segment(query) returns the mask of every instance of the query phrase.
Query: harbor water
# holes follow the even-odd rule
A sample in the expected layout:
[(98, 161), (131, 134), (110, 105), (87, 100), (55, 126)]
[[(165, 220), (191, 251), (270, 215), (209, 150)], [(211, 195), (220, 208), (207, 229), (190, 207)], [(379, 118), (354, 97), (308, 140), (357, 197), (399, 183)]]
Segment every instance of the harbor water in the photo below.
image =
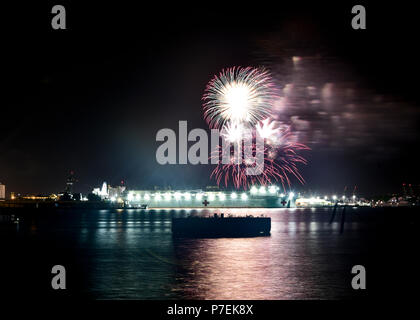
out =
[[(342, 230), (342, 213), (340, 208), (331, 224), (332, 209), (294, 209), (281, 209), (161, 210), (116, 209), (112, 210), (67, 210), (32, 214), (22, 217), (18, 225), (5, 227), (0, 230), (2, 258), (0, 270), (3, 276), (1, 294), (23, 297), (64, 296), (75, 298), (104, 299), (345, 299), (374, 297), (383, 294), (383, 289), (390, 285), (407, 285), (409, 277), (402, 275), (399, 282), (390, 284), (388, 279), (393, 267), (398, 266), (408, 275), (416, 268), (409, 253), (414, 249), (415, 230), (418, 219), (415, 210), (358, 208), (347, 208)], [(215, 212), (239, 215), (266, 215), (271, 217), (271, 235), (262, 237), (193, 239), (173, 237), (171, 231), (171, 218), (192, 215), (210, 216)], [(53, 265), (63, 265), (66, 270), (66, 289), (59, 293), (51, 289), (51, 270)], [(356, 265), (364, 265), (367, 273), (367, 290), (354, 290), (351, 285), (352, 269)]]

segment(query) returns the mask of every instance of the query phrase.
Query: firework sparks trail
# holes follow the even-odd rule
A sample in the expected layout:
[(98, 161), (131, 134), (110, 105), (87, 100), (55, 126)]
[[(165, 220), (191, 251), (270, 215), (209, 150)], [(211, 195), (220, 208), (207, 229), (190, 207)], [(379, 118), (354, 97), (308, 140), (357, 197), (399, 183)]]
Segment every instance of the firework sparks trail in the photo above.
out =
[(249, 67), (244, 68), (240, 67), (232, 67), (221, 71), (219, 75), (214, 77), (208, 84), (202, 99), (205, 101), (203, 105), (205, 119), (211, 128), (221, 128), (229, 122), (255, 125), (257, 122), (270, 116), (274, 100), (278, 97), (276, 86), (267, 70)]
[[(245, 159), (243, 149), (239, 147), (236, 154), (230, 150), (230, 160), (227, 164), (220, 161), (220, 156), (223, 151), (221, 147), (211, 153), (211, 159), (218, 159), (218, 164), (211, 174), (211, 178), (215, 179), (218, 185), (223, 184), (227, 187), (229, 183), (233, 183), (235, 188), (242, 188), (246, 190), (252, 185), (257, 183), (261, 185), (271, 184), (275, 182), (280, 182), (284, 190), (286, 190), (286, 186), (290, 188), (291, 184), (290, 176), (294, 176), (300, 183), (304, 184), (304, 179), (300, 173), (298, 168), (298, 164), (305, 164), (308, 162), (298, 153), (303, 150), (309, 150), (308, 147), (300, 143), (292, 142), (290, 138), (291, 133), (289, 128), (281, 132), (277, 132), (277, 145), (267, 144), (264, 145), (264, 161), (261, 163), (255, 162)], [(258, 175), (247, 175), (247, 169), (251, 167), (257, 168), (262, 173)], [(256, 146), (253, 142), (253, 153), (256, 153)]]

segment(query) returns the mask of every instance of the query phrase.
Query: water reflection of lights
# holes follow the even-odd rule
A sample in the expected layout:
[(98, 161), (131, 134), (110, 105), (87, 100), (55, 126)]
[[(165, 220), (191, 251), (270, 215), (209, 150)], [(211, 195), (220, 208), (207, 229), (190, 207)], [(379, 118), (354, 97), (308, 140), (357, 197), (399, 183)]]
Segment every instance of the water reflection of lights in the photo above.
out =
[(318, 230), (319, 228), (319, 223), (312, 221), (311, 223), (310, 221), (309, 227), (311, 232), (314, 232)]
[[(136, 211), (133, 215), (118, 214), (115, 210), (104, 216), (100, 213), (97, 220), (86, 218), (79, 240), (83, 246), (90, 245), (94, 242), (99, 248), (107, 248), (100, 254), (107, 263), (111, 261), (118, 266), (124, 261), (124, 267), (134, 271), (145, 266), (154, 272), (165, 271), (173, 280), (162, 279), (162, 287), (169, 288), (174, 297), (201, 299), (269, 299), (310, 298), (323, 293), (328, 286), (320, 279), (312, 276), (314, 265), (329, 266), (329, 253), (339, 247), (336, 242), (329, 240), (331, 235), (338, 237), (340, 222), (328, 223), (330, 215), (319, 212), (313, 214), (310, 209), (230, 209), (220, 208), (219, 212), (227, 214), (242, 215), (251, 214), (255, 216), (265, 214), (272, 217), (272, 233), (271, 237), (234, 239), (192, 239), (172, 240), (170, 218), (177, 214), (184, 217), (189, 214), (187, 210), (157, 210), (153, 214)], [(98, 266), (99, 279), (104, 283), (110, 279), (108, 269)], [(211, 215), (215, 210), (202, 208), (201, 215)], [(358, 228), (358, 223), (348, 222), (345, 229)], [(328, 278), (325, 283), (337, 285), (334, 279)], [(141, 278), (140, 273), (132, 272), (134, 278)], [(189, 212), (196, 215), (199, 211), (194, 209)], [(127, 287), (133, 284), (126, 281), (123, 285)], [(144, 254), (146, 248), (154, 254)], [(98, 228), (91, 228), (92, 221)], [(320, 263), (315, 264), (314, 259)]]

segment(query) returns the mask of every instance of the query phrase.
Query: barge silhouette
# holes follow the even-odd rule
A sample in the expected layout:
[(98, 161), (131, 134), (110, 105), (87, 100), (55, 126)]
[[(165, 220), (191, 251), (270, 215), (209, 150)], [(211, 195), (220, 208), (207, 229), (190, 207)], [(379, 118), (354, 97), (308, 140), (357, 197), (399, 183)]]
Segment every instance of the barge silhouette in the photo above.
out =
[(227, 216), (226, 218), (223, 213), (220, 216), (216, 214), (212, 217), (195, 217), (191, 216), (184, 218), (172, 218), (172, 230), (173, 236), (178, 237), (247, 237), (266, 236), (270, 235), (271, 227), (271, 218), (262, 216), (258, 217), (251, 216), (239, 217)]

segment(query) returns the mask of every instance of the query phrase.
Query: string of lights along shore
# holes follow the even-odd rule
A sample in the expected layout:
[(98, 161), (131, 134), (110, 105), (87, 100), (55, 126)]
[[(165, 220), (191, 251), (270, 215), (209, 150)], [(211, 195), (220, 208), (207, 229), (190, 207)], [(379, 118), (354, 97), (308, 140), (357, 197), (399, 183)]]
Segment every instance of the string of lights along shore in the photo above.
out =
[(338, 197), (336, 195), (326, 196), (312, 196), (308, 197), (300, 193), (291, 191), (286, 193), (277, 185), (261, 186), (253, 185), (248, 191), (222, 191), (210, 187), (206, 190), (196, 189), (198, 190), (127, 190), (122, 185), (116, 188), (108, 186), (105, 181), (102, 186), (94, 189), (93, 193), (104, 201), (130, 208), (205, 208), (203, 207), (216, 208), (250, 208), (254, 207), (277, 208), (309, 207), (343, 205), (364, 206), (370, 206), (371, 202), (363, 198), (360, 198), (355, 195), (348, 197), (344, 196)]

